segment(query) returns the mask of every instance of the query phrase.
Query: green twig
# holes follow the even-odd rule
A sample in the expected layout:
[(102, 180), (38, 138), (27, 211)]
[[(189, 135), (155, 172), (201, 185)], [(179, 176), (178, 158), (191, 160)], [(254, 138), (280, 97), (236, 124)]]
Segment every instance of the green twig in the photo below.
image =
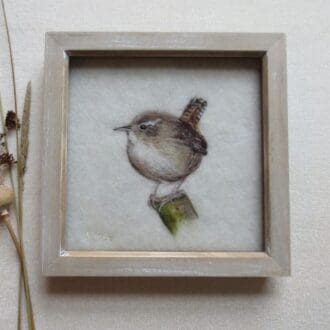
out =
[(181, 222), (185, 220), (190, 220), (198, 218), (198, 214), (194, 208), (192, 203), (187, 195), (182, 191), (179, 195), (169, 200), (168, 201), (169, 195), (160, 197), (153, 207), (157, 212), (165, 225), (172, 235), (176, 234), (178, 229)]

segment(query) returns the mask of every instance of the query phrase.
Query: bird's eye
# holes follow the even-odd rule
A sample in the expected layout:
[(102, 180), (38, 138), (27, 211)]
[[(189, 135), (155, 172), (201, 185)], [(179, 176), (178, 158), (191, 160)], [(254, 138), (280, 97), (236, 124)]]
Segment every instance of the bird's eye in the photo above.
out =
[(139, 126), (141, 130), (144, 130), (148, 127), (144, 124), (142, 124)]

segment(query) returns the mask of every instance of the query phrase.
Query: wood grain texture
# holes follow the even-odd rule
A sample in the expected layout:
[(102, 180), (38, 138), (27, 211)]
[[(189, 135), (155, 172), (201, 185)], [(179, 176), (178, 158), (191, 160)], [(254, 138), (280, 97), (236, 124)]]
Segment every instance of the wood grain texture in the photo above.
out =
[[(42, 175), (42, 201), (41, 212), (43, 227), (42, 268), (45, 276), (194, 276), (257, 277), (289, 275), (290, 270), (289, 205), (288, 182), (288, 157), (285, 38), (283, 34), (216, 33), (89, 33), (54, 32), (46, 34), (44, 107)], [(258, 57), (262, 63), (262, 114), (263, 120), (264, 218), (265, 227), (264, 234), (265, 252), (150, 252), (68, 251), (64, 250), (64, 232), (66, 199), (67, 125), (68, 101), (68, 76), (70, 56), (88, 56), (178, 56), (191, 57), (195, 56), (226, 57)]]

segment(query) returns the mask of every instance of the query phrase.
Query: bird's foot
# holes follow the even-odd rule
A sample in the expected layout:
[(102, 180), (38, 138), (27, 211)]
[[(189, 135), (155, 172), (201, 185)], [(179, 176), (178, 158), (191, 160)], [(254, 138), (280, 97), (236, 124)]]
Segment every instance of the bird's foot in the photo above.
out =
[(160, 198), (162, 197), (160, 197), (155, 194), (151, 194), (149, 197), (149, 198), (148, 202), (150, 206), (156, 209), (158, 209), (160, 204), (161, 204), (162, 199)]

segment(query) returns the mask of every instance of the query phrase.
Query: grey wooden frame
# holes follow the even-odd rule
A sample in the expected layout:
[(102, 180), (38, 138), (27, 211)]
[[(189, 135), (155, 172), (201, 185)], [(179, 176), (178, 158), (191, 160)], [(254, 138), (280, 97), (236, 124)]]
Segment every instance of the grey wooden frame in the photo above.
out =
[[(45, 276), (205, 276), (228, 277), (262, 277), (290, 275), (289, 199), (286, 75), (286, 61), (285, 38), (284, 34), (250, 33), (89, 33), (52, 32), (46, 34), (43, 138), (44, 142), (42, 162), (42, 198), (41, 213), (43, 233), (42, 260), (42, 271)], [(154, 252), (134, 251), (130, 252), (110, 251), (66, 251), (63, 244), (66, 202), (67, 123), (69, 60), (71, 56), (152, 56), (255, 57), (260, 58), (262, 65), (262, 104), (264, 207), (264, 252)]]

